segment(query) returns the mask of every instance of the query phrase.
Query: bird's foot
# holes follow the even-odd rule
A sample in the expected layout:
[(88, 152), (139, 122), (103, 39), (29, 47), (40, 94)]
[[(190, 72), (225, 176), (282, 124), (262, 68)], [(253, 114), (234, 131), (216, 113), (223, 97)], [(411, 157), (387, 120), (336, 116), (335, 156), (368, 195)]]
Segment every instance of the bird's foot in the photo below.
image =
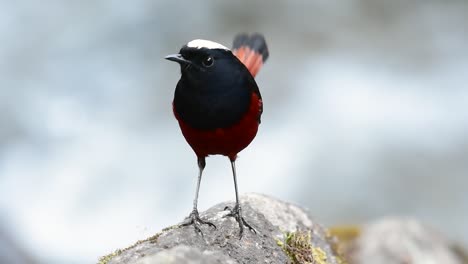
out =
[(181, 225), (180, 223), (180, 226), (186, 226), (193, 225), (195, 231), (199, 233), (203, 236), (203, 233), (200, 228), (200, 224), (204, 224), (212, 227), (216, 230), (216, 226), (212, 223), (207, 221), (202, 220), (199, 216), (199, 214), (197, 210), (195, 208)]
[(228, 206), (225, 207), (224, 210), (230, 210), (230, 212), (226, 215), (223, 217), (234, 217), (237, 222), (238, 222), (240, 230), (239, 235), (239, 239), (241, 239), (243, 234), (244, 226), (246, 226), (251, 231), (256, 234), (257, 233), (255, 229), (249, 224), (248, 224), (242, 216), (241, 209), (239, 204), (236, 204), (232, 209)]

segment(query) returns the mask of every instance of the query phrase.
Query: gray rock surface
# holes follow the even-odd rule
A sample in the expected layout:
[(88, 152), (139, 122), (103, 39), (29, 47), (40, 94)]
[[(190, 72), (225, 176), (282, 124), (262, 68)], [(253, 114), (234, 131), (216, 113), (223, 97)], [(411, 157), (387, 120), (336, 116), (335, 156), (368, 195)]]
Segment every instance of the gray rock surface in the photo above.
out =
[(235, 260), (220, 253), (207, 250), (203, 251), (197, 248), (191, 247), (184, 245), (179, 245), (169, 249), (160, 251), (156, 254), (141, 258), (141, 259), (135, 262), (138, 264), (149, 264), (160, 263), (175, 264), (179, 263), (194, 264), (219, 264), (223, 263), (228, 264), (232, 264), (237, 263)]
[(281, 247), (277, 245), (277, 240), (284, 240), (284, 232), (290, 232), (310, 230), (311, 234), (311, 246), (320, 249), (326, 256), (327, 264), (335, 264), (340, 263), (333, 249), (333, 245), (324, 228), (314, 222), (307, 211), (295, 205), (287, 203), (260, 194), (249, 194), (241, 197), (242, 206), (244, 218), (256, 229), (257, 234), (246, 229), (241, 240), (238, 235), (239, 227), (233, 218), (225, 218), (227, 211), (223, 210), (225, 206), (233, 206), (232, 202), (219, 204), (200, 214), (202, 219), (210, 221), (217, 226), (216, 230), (208, 226), (202, 226), (203, 236), (195, 232), (192, 226), (185, 227), (175, 226), (166, 229), (153, 237), (138, 243), (126, 249), (117, 251), (113, 254), (102, 258), (101, 263), (117, 264), (128, 263), (142, 264), (165, 263), (208, 263), (288, 263), (289, 258)]
[(465, 263), (461, 256), (454, 251), (453, 244), (434, 230), (413, 219), (390, 218), (386, 218), (363, 227), (361, 235), (351, 244), (349, 256), (351, 264), (365, 264), (369, 263), (378, 264), (404, 264), (408, 263), (415, 264), (461, 264)]

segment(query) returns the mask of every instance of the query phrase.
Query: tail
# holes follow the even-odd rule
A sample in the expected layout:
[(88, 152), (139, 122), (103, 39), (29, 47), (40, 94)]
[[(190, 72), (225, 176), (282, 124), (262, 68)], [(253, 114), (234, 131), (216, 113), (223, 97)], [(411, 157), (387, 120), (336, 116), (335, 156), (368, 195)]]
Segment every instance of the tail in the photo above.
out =
[(264, 36), (258, 33), (255, 33), (250, 36), (244, 33), (237, 35), (234, 39), (233, 43), (233, 47), (232, 51), (237, 57), (247, 68), (254, 78), (264, 63), (265, 63), (269, 56), (269, 53)]

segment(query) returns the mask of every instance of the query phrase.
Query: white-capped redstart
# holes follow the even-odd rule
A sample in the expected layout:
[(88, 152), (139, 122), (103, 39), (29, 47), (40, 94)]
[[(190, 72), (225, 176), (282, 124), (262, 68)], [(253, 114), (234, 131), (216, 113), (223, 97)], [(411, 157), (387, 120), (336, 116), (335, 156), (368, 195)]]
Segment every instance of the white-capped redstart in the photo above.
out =
[(200, 224), (204, 224), (217, 228), (213, 223), (200, 219), (197, 207), (197, 202), (202, 174), (206, 164), (205, 158), (210, 155), (224, 155), (230, 159), (235, 187), (236, 203), (227, 215), (235, 218), (239, 225), (240, 230), (239, 234), (242, 238), (244, 225), (254, 232), (256, 231), (243, 219), (239, 200), (235, 164), (237, 154), (249, 145), (255, 137), (260, 123), (263, 110), (263, 101), (258, 87), (254, 78), (269, 56), (267, 45), (263, 35), (256, 33), (251, 35), (245, 34), (239, 34), (234, 38), (232, 50), (218, 43), (207, 40), (197, 39), (189, 42), (181, 48), (178, 54), (166, 56), (165, 59), (179, 63), (181, 68), (181, 77), (176, 86), (173, 104), (173, 112), (180, 126), (183, 136), (194, 151), (198, 159), (199, 172), (192, 212), (182, 225), (193, 225), (196, 231), (201, 233)]

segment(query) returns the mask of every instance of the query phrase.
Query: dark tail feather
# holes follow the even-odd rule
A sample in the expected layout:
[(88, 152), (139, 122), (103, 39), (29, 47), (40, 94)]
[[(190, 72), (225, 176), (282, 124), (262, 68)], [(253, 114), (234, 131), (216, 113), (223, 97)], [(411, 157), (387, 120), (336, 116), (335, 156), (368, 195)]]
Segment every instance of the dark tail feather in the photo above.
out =
[(245, 33), (242, 33), (237, 35), (234, 39), (233, 44), (233, 50), (236, 50), (242, 47), (247, 47), (256, 52), (262, 55), (263, 62), (264, 62), (268, 59), (269, 53), (267, 45), (265, 39), (263, 35), (259, 33), (254, 33), (250, 36)]
[(238, 35), (234, 38), (233, 45), (233, 52), (238, 58), (249, 70), (254, 77), (258, 72), (269, 56), (268, 48), (264, 36), (258, 33), (255, 33), (250, 36), (244, 33)]

